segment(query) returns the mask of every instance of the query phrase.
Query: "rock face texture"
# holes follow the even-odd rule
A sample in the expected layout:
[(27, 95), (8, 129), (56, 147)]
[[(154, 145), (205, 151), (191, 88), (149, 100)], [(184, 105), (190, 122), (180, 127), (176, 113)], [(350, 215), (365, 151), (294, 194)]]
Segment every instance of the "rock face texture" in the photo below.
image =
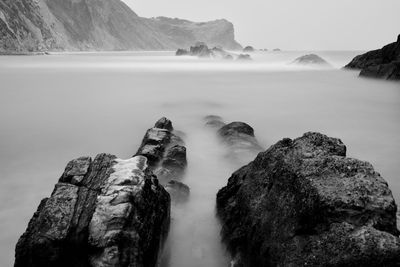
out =
[(186, 148), (182, 139), (174, 131), (171, 121), (166, 118), (162, 118), (156, 122), (155, 126), (147, 131), (144, 137), (141, 145), (136, 154), (144, 156), (149, 159), (149, 164), (151, 168), (160, 180), (163, 185), (166, 185), (169, 180), (182, 178), (183, 175), (187, 166)]
[(139, 156), (126, 160), (117, 159), (114, 155), (100, 154), (93, 160), (89, 157), (84, 157), (74, 160), (69, 163), (50, 197), (43, 200), (31, 220), (26, 231), (19, 240), (16, 247), (16, 254), (15, 267), (76, 266), (80, 267), (93, 266), (99, 267), (108, 266), (156, 266), (159, 259), (159, 253), (168, 231), (170, 218), (170, 199), (169, 195), (152, 174), (147, 165), (147, 158)]
[(164, 17), (149, 19), (140, 17), (120, 0), (1, 0), (0, 5), (0, 53), (17, 53), (41, 51), (50, 51), (79, 50), (83, 51), (94, 50), (172, 50), (192, 44), (198, 41), (205, 41), (211, 45), (222, 46), (228, 49), (241, 49), (240, 45), (234, 40), (234, 29), (232, 23), (225, 20), (218, 20), (209, 22), (199, 23), (176, 19), (169, 19)]
[(227, 148), (227, 157), (234, 161), (242, 164), (250, 162), (257, 154), (263, 150), (263, 149), (255, 137), (254, 133), (254, 129), (249, 125), (245, 123), (241, 122), (234, 122), (227, 124), (223, 121), (221, 117), (213, 115), (205, 116), (206, 126), (207, 126), (217, 130), (217, 134), (219, 138), (222, 142)]
[(310, 55), (305, 55), (298, 58), (293, 61), (293, 64), (309, 66), (314, 66), (323, 67), (327, 68), (332, 67), (328, 62), (319, 56), (315, 54), (308, 54)]
[(258, 155), (254, 161), (235, 172), (229, 180), (228, 185), (219, 191), (217, 197), (217, 209), (223, 225), (222, 235), (236, 261), (236, 266), (400, 266), (400, 245), (399, 232), (396, 227), (396, 204), (386, 182), (369, 163), (346, 157), (346, 147), (340, 140), (317, 133), (307, 133), (295, 140), (284, 139)]
[(362, 55), (356, 57), (344, 68), (353, 69), (361, 69), (360, 76), (386, 79), (391, 80), (400, 80), (400, 34), (397, 40), (398, 41), (387, 45), (380, 49), (368, 52)]

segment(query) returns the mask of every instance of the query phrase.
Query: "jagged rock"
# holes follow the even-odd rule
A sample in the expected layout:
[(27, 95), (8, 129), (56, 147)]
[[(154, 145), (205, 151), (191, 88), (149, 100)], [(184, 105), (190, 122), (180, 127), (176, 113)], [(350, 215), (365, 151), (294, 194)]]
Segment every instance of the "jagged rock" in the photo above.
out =
[(256, 50), (251, 46), (246, 46), (243, 50), (243, 52), (247, 53), (249, 52), (253, 52)]
[(150, 167), (160, 180), (161, 184), (165, 185), (169, 180), (182, 178), (187, 167), (186, 150), (183, 140), (180, 136), (182, 133), (175, 131), (170, 120), (164, 117), (157, 121), (154, 127), (147, 131), (140, 147), (135, 155), (141, 155), (148, 158)]
[(0, 5), (0, 53), (21, 53), (42, 51), (87, 50), (172, 50), (182, 47), (186, 47), (198, 40), (203, 40), (213, 46), (222, 46), (228, 49), (242, 49), (241, 45), (235, 41), (233, 24), (224, 19), (198, 23), (184, 20), (161, 17), (148, 19), (140, 17), (123, 2), (119, 0), (98, 0), (94, 1), (60, 0), (1, 0)]
[(210, 57), (212, 56), (212, 52), (205, 43), (201, 42), (200, 42), (198, 43), (197, 43), (193, 46), (190, 47), (190, 54), (193, 56), (197, 56), (203, 58)]
[(240, 54), (237, 58), (237, 60), (242, 61), (248, 61), (252, 60), (251, 56), (247, 54)]
[(180, 182), (174, 180), (170, 180), (165, 187), (166, 191), (170, 194), (171, 198), (174, 202), (181, 203), (182, 203), (186, 202), (189, 198), (190, 192), (190, 188), (186, 185)]
[(100, 154), (93, 160), (89, 157), (83, 157), (69, 162), (50, 198), (43, 199), (31, 220), (26, 231), (19, 240), (16, 247), (16, 254), (15, 267), (51, 267), (58, 266), (62, 267), (77, 266), (81, 267), (126, 266), (156, 266), (159, 258), (159, 252), (168, 232), (170, 216), (170, 199), (169, 195), (153, 176), (147, 166), (147, 161), (145, 157), (139, 156), (126, 160), (122, 160), (108, 154)]
[(228, 185), (219, 191), (217, 197), (217, 212), (222, 221), (222, 236), (235, 260), (236, 266), (400, 266), (400, 247), (399, 232), (396, 227), (396, 204), (386, 182), (369, 163), (346, 157), (346, 147), (340, 140), (317, 133), (307, 133), (302, 137), (294, 140), (284, 139), (258, 155), (254, 161), (235, 172), (229, 180)]
[(381, 49), (376, 50), (368, 52), (362, 55), (356, 57), (344, 68), (353, 69), (361, 69), (360, 76), (379, 78), (391, 80), (400, 80), (400, 34), (397, 40), (398, 41), (385, 46)]
[(305, 55), (298, 58), (293, 61), (293, 64), (310, 66), (327, 67), (331, 67), (331, 65), (325, 60), (319, 56), (315, 54), (307, 54), (309, 55)]

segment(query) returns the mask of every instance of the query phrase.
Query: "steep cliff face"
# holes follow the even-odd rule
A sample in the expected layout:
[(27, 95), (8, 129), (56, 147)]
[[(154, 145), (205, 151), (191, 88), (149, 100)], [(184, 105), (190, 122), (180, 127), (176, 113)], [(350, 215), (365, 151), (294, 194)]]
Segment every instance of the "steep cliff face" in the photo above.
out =
[(129, 7), (119, 0), (0, 0), (0, 52), (11, 52), (73, 50), (172, 50), (199, 41), (204, 41), (216, 46), (222, 46), (232, 50), (241, 47), (234, 39), (233, 25), (225, 20), (220, 20), (204, 23), (195, 23), (183, 20), (163, 18), (148, 19), (139, 17)]

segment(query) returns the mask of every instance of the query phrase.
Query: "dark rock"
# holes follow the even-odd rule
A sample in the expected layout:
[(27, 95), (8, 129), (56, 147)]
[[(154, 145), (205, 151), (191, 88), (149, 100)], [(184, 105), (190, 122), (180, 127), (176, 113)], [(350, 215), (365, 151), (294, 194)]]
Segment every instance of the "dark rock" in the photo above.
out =
[(240, 54), (237, 58), (237, 60), (242, 61), (248, 61), (252, 60), (251, 56), (247, 54)]
[(195, 46), (191, 46), (190, 49), (190, 53), (192, 56), (196, 56), (204, 58), (213, 56), (212, 55), (212, 52), (205, 43), (199, 42), (200, 43), (196, 43)]
[(165, 129), (169, 131), (173, 131), (173, 129), (172, 122), (168, 119), (164, 117), (162, 118), (155, 123), (154, 127), (156, 128)]
[(226, 57), (225, 55), (223, 59), (228, 60), (233, 60), (234, 59), (232, 55), (226, 55)]
[(346, 147), (340, 140), (317, 133), (307, 133), (302, 137), (294, 140), (284, 139), (258, 155), (254, 161), (235, 172), (229, 180), (228, 185), (219, 191), (217, 197), (217, 212), (223, 223), (222, 236), (234, 258), (237, 266), (400, 266), (400, 247), (399, 232), (396, 227), (396, 204), (386, 182), (369, 163), (346, 157)]
[(282, 50), (278, 48), (273, 49), (274, 52), (281, 52)]
[[(100, 154), (93, 161), (88, 156), (74, 160), (69, 163), (50, 197), (42, 201), (30, 222), (26, 231), (19, 240), (16, 247), (15, 267), (51, 267), (58, 266), (62, 267), (73, 266), (83, 267), (96, 266), (156, 266), (159, 258), (161, 247), (168, 232), (170, 216), (170, 196), (147, 169), (147, 161), (145, 157), (139, 156), (126, 160), (117, 159), (114, 155)], [(79, 177), (79, 183), (74, 182), (75, 177)]]
[(172, 180), (168, 182), (165, 188), (168, 193), (170, 194), (172, 201), (179, 203), (183, 203), (187, 201), (189, 199), (190, 193), (190, 188), (186, 185), (180, 182), (173, 180)]
[(243, 52), (247, 53), (249, 52), (253, 52), (256, 50), (251, 46), (246, 46), (243, 50)]
[(379, 78), (391, 80), (400, 80), (400, 36), (399, 34), (397, 42), (395, 42), (385, 46), (381, 49), (376, 50), (368, 52), (362, 55), (356, 57), (344, 68), (353, 69), (361, 69), (360, 76)]
[(293, 64), (303, 65), (312, 66), (327, 67), (331, 67), (331, 65), (325, 60), (319, 56), (315, 54), (308, 54), (310, 55), (305, 55), (298, 58), (293, 61)]
[(178, 49), (176, 52), (176, 56), (185, 56), (190, 54), (188, 50), (184, 49)]
[(242, 122), (233, 122), (227, 125), (220, 116), (210, 115), (205, 117), (206, 126), (217, 130), (217, 134), (219, 138), (222, 142), (227, 148), (226, 156), (235, 162), (242, 164), (247, 163), (253, 159), (257, 153), (263, 150), (255, 137), (253, 128), (247, 124)]
[(182, 178), (187, 167), (186, 150), (184, 142), (180, 136), (182, 133), (174, 130), (171, 121), (164, 117), (157, 121), (154, 127), (147, 131), (140, 147), (135, 155), (140, 155), (144, 156), (148, 159), (151, 170), (155, 173), (160, 180), (161, 184), (165, 185), (169, 180)]

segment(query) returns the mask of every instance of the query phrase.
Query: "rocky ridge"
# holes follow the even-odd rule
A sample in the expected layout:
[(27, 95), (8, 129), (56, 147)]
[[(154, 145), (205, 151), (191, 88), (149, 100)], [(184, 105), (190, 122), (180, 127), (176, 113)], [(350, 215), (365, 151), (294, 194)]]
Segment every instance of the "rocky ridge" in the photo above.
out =
[(396, 226), (396, 204), (386, 182), (369, 163), (346, 157), (346, 147), (340, 140), (317, 133), (308, 133), (294, 140), (285, 138), (258, 155), (254, 161), (236, 171), (229, 179), (228, 184), (217, 193), (217, 209), (223, 225), (222, 236), (234, 258), (234, 266), (400, 266), (400, 245), (399, 232)]

